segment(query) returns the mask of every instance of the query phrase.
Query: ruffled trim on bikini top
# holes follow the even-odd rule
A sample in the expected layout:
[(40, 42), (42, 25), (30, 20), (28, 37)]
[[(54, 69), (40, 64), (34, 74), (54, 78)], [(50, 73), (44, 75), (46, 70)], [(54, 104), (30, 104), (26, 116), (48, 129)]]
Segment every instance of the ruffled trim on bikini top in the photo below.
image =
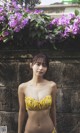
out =
[(42, 99), (39, 101), (34, 98), (27, 96), (29, 97), (25, 96), (25, 100), (26, 110), (42, 110), (50, 108), (52, 103), (52, 99), (51, 95), (48, 95), (46, 96)]

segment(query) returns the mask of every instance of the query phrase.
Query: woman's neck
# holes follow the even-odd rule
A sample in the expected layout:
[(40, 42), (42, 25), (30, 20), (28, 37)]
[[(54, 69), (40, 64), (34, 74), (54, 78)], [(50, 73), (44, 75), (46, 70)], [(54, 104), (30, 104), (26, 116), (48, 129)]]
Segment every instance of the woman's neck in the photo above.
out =
[(36, 86), (38, 83), (42, 83), (44, 79), (42, 78), (44, 77), (37, 77), (33, 76), (32, 81)]

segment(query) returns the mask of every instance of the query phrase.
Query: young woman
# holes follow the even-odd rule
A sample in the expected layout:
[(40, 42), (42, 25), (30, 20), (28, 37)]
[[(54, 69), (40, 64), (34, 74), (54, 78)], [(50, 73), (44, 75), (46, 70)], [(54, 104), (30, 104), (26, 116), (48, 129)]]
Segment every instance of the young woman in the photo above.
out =
[[(44, 76), (47, 71), (49, 68), (49, 61), (46, 55), (42, 54), (35, 55), (30, 66), (33, 71), (33, 76), (31, 80), (27, 82), (20, 84), (18, 89), (19, 107), (18, 125), (18, 133), (56, 133), (56, 114), (55, 99), (57, 90), (56, 83), (52, 81), (47, 81), (49, 80), (44, 79)], [(28, 117), (27, 119), (27, 115), (28, 113)]]

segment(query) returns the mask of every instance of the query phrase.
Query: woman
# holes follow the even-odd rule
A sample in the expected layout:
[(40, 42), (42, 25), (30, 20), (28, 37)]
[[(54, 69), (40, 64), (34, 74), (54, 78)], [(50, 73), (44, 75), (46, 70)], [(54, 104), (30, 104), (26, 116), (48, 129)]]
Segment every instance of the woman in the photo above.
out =
[[(19, 109), (18, 126), (18, 133), (56, 133), (56, 113), (55, 102), (55, 98), (57, 90), (56, 83), (52, 81), (49, 81), (44, 78), (44, 76), (49, 68), (49, 61), (46, 55), (42, 54), (35, 55), (30, 66), (32, 68), (33, 72), (33, 76), (31, 80), (27, 82), (20, 84), (18, 89), (19, 105)], [(27, 116), (27, 112), (28, 114), (28, 119)]]

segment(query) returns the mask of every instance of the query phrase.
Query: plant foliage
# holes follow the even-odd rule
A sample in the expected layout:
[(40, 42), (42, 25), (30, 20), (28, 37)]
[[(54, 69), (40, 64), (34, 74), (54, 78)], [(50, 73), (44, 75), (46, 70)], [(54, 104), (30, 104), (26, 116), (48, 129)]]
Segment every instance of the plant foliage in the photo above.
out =
[(76, 40), (76, 38), (80, 39), (80, 20), (79, 11), (75, 10), (75, 12), (74, 14), (70, 14), (66, 16), (64, 15), (59, 18), (57, 18), (51, 19), (47, 14), (46, 16), (42, 10), (31, 10), (22, 6), (17, 2), (14, 0), (11, 1), (8, 1), (1, 4), (3, 5), (0, 5), (0, 45), (5, 45), (12, 42), (14, 45), (14, 46), (30, 48), (37, 47), (51, 47), (56, 48), (56, 43), (64, 42), (66, 40)]

